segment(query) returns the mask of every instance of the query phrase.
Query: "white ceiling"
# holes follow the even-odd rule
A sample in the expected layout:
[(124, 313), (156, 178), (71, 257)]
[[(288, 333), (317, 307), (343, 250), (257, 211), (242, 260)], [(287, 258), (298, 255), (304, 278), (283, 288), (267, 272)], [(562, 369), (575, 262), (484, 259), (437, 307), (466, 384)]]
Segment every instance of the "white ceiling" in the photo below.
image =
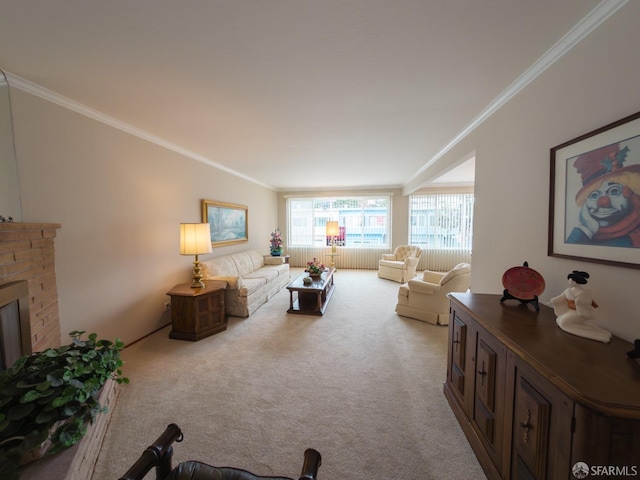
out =
[(426, 167), (559, 40), (601, 3), (597, 0), (341, 0), (0, 0), (0, 66), (21, 89), (28, 85), (41, 92), (87, 108), (167, 146), (277, 190), (402, 187)]

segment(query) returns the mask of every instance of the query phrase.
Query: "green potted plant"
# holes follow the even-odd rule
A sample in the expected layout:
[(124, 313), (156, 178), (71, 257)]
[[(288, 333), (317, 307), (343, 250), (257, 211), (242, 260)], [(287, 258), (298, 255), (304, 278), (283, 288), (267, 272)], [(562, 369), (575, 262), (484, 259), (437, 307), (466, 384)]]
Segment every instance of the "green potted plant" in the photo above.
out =
[(18, 467), (44, 454), (52, 454), (75, 444), (85, 436), (88, 426), (98, 414), (107, 410), (98, 403), (98, 392), (109, 378), (119, 383), (129, 383), (128, 378), (122, 376), (120, 353), (124, 345), (121, 341), (98, 340), (95, 333), (90, 334), (86, 340), (82, 338), (84, 331), (74, 331), (69, 334), (72, 339), (70, 344), (21, 357), (9, 368), (0, 373), (0, 478), (18, 478)]

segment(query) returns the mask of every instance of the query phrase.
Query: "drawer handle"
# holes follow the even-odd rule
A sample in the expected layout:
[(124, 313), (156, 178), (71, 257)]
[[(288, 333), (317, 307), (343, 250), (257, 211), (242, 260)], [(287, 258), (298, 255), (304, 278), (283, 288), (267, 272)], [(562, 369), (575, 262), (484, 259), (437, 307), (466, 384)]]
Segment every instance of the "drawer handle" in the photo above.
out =
[(533, 429), (533, 423), (532, 425), (530, 421), (531, 421), (532, 413), (530, 410), (528, 410), (526, 422), (520, 422), (519, 425), (522, 430), (523, 430), (523, 433), (522, 437), (524, 442), (527, 443), (529, 439), (529, 434), (532, 429)]

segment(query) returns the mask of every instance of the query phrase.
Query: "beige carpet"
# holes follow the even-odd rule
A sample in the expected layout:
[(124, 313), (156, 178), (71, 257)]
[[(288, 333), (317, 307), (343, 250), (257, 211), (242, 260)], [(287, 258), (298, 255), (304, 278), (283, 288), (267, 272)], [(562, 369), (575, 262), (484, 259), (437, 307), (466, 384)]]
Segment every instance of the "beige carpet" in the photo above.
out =
[[(184, 442), (175, 445), (174, 463), (194, 458), (211, 464), (239, 466), (261, 475), (284, 475), (299, 478), (304, 448), (313, 447), (323, 454), (319, 480), (349, 480), (394, 479), (410, 480), (486, 478), (441, 392), (446, 373), (446, 329), (395, 315), (394, 308), (399, 284), (378, 278), (375, 271), (344, 270), (336, 272), (336, 289), (324, 317), (288, 314), (289, 293), (285, 288), (247, 319), (230, 317), (228, 330), (195, 343), (168, 339), (168, 327), (123, 351), (124, 372), (132, 382), (122, 387), (92, 480), (117, 480), (169, 423), (176, 422), (184, 432)], [(301, 273), (301, 269), (292, 269), (292, 278)]]

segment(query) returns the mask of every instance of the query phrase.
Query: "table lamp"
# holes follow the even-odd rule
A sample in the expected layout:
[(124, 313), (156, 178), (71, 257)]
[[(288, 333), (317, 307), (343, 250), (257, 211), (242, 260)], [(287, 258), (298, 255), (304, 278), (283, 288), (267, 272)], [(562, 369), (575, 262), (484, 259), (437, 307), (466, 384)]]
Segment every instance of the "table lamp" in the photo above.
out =
[(180, 223), (180, 255), (195, 255), (193, 271), (193, 280), (191, 288), (204, 288), (205, 284), (202, 281), (202, 276), (200, 264), (198, 259), (198, 255), (212, 252), (210, 229), (209, 223)]

